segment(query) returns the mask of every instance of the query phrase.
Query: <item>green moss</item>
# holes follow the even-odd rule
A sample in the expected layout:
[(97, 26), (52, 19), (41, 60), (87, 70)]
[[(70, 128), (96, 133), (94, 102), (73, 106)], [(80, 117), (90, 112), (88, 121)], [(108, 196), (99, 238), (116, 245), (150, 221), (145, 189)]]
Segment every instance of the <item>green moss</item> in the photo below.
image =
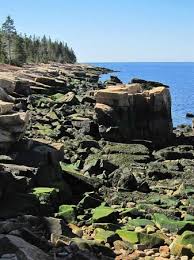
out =
[(37, 187), (33, 189), (31, 193), (36, 196), (39, 201), (41, 205), (45, 205), (50, 206), (55, 204), (56, 205), (58, 201), (58, 196), (59, 190), (55, 188), (47, 187)]
[(149, 248), (151, 248), (159, 246), (164, 244), (164, 240), (156, 235), (151, 235), (143, 233), (138, 233), (138, 237), (139, 243), (144, 245)]
[(141, 227), (145, 227), (147, 225), (153, 225), (155, 224), (151, 221), (147, 219), (133, 219), (128, 221), (128, 225), (136, 227), (141, 226)]
[(138, 243), (139, 239), (138, 238), (138, 234), (136, 232), (132, 231), (125, 230), (123, 229), (119, 229), (121, 230), (116, 230), (116, 232), (122, 239), (123, 240), (129, 242), (129, 243), (134, 244)]
[(190, 221), (184, 221), (174, 220), (167, 217), (166, 215), (158, 213), (155, 213), (153, 219), (157, 227), (161, 229), (161, 228), (165, 228), (169, 230), (171, 232), (181, 232), (185, 231), (185, 228), (190, 228), (194, 229), (194, 222)]
[(194, 232), (189, 231), (185, 231), (182, 235), (176, 238), (171, 245), (171, 252), (172, 254), (180, 256), (181, 255), (186, 255), (191, 258), (194, 256)]
[(99, 242), (105, 242), (103, 243), (110, 242), (110, 241), (113, 242), (111, 240), (115, 240), (114, 237), (116, 237), (115, 234), (115, 232), (107, 230), (105, 230), (101, 228), (96, 228), (95, 231), (95, 240), (97, 240)]
[(109, 144), (105, 146), (103, 150), (104, 150), (105, 153), (117, 153), (139, 155), (149, 155), (149, 151), (148, 148), (143, 145), (139, 144), (124, 144), (121, 143), (117, 144)]
[(68, 164), (61, 162), (60, 163), (61, 167), (63, 171), (65, 171), (78, 174), (79, 173), (79, 169), (78, 169), (76, 164)]
[(93, 213), (92, 218), (93, 222), (113, 222), (110, 220), (115, 220), (115, 216), (116, 214), (115, 210), (110, 207), (102, 206), (100, 206), (96, 208), (93, 211)]
[(76, 206), (74, 205), (61, 205), (59, 208), (59, 212), (56, 214), (55, 215), (56, 217), (60, 217), (62, 218), (69, 223), (74, 222), (76, 219)]
[(32, 191), (33, 194), (35, 195), (46, 194), (44, 193), (49, 194), (57, 191), (56, 190), (55, 188), (43, 187), (36, 187), (38, 188), (34, 188)]
[(50, 97), (53, 101), (56, 101), (62, 99), (64, 96), (64, 94), (58, 93), (55, 94)]

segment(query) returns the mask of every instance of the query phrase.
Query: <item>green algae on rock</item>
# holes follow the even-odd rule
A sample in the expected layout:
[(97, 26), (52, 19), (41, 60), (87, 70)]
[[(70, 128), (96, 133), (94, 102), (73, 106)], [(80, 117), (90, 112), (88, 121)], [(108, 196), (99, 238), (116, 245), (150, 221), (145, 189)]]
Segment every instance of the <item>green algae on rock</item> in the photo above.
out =
[(115, 222), (118, 214), (113, 208), (106, 206), (100, 206), (96, 208), (93, 211), (92, 220), (94, 223), (97, 222)]
[(76, 218), (76, 206), (74, 205), (61, 205), (59, 208), (59, 212), (54, 215), (57, 217), (63, 218), (66, 222), (71, 223), (71, 222), (75, 222)]

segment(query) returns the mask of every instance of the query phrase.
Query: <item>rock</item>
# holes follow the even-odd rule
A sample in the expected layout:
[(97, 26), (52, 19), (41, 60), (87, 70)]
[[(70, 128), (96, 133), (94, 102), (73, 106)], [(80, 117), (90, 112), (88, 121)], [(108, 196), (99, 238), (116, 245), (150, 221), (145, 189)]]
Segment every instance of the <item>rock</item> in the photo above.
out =
[(43, 187), (37, 187), (32, 190), (32, 194), (39, 200), (43, 214), (46, 214), (51, 213), (55, 211), (57, 207), (57, 204), (59, 204), (59, 200), (58, 198), (59, 194), (59, 190), (55, 189), (57, 188)]
[(2, 196), (4, 197), (0, 200), (0, 205), (1, 209), (0, 214), (0, 218), (4, 219), (9, 218), (15, 217), (19, 215), (30, 214), (36, 215), (40, 214), (40, 206), (39, 202), (34, 195), (30, 194), (20, 193), (12, 192), (6, 193), (6, 196)]
[(193, 146), (189, 145), (181, 145), (177, 146), (172, 146), (164, 148), (153, 153), (155, 159), (172, 160), (183, 159), (193, 159), (194, 157), (194, 153)]
[(12, 192), (25, 192), (32, 188), (35, 182), (35, 175), (37, 171), (37, 169), (36, 168), (28, 167), (23, 165), (7, 164), (0, 164), (0, 170), (1, 168), (0, 175), (0, 186), (5, 193), (4, 192), (5, 197), (7, 193)]
[(89, 193), (85, 193), (83, 198), (79, 203), (77, 206), (78, 208), (83, 209), (87, 209), (96, 207), (100, 206), (100, 205), (102, 201), (98, 195), (97, 195), (93, 192), (87, 192)]
[(166, 137), (168, 139), (172, 133), (171, 102), (170, 93), (168, 89), (162, 86), (150, 90), (138, 91), (129, 85), (119, 85), (117, 86), (111, 86), (103, 90), (99, 90), (96, 94), (96, 104), (95, 108), (97, 120), (99, 125), (103, 125), (107, 130), (111, 127), (117, 127), (119, 137), (115, 140), (113, 136), (104, 134), (104, 138), (118, 141), (128, 141), (132, 139), (142, 139), (155, 140), (159, 137), (162, 138)]
[(52, 86), (56, 86), (56, 87), (58, 86), (65, 87), (66, 85), (64, 81), (57, 80), (53, 78), (49, 77), (51, 78), (47, 77), (37, 77), (35, 80), (35, 82), (41, 83), (47, 85)]
[(171, 179), (173, 176), (173, 172), (168, 170), (165, 165), (159, 162), (152, 162), (154, 163), (150, 163), (147, 168), (146, 171), (150, 179), (151, 178), (153, 180), (162, 180)]
[(68, 92), (68, 93), (64, 95), (59, 93), (52, 96), (50, 97), (55, 101), (53, 102), (61, 104), (66, 103), (70, 105), (75, 105), (79, 104), (79, 101), (76, 96), (74, 92)]
[(70, 223), (69, 225), (68, 223), (68, 227), (72, 230), (72, 233), (81, 238), (83, 235), (83, 230), (79, 227), (74, 224)]
[(8, 112), (12, 112), (14, 105), (13, 103), (9, 102), (7, 102), (0, 100), (0, 115), (8, 113)]
[(2, 73), (1, 71), (0, 78), (0, 88), (2, 88), (6, 93), (11, 94), (15, 91), (15, 79), (9, 72), (7, 73), (8, 72)]
[(137, 187), (137, 182), (134, 176), (130, 171), (128, 168), (120, 168), (116, 170), (110, 175), (113, 175), (112, 182), (112, 186), (122, 190), (135, 190)]
[(117, 213), (115, 210), (110, 207), (102, 206), (98, 206), (100, 207), (95, 208), (93, 212), (92, 219), (92, 220), (95, 224), (96, 221), (97, 223), (104, 222), (112, 222), (114, 223), (118, 214)]
[(182, 255), (186, 255), (190, 257), (194, 256), (194, 232), (189, 231), (185, 231), (182, 235), (176, 238), (170, 246), (170, 250), (172, 254), (180, 256)]
[(139, 227), (144, 227), (148, 225), (150, 225), (154, 226), (154, 224), (151, 220), (147, 219), (146, 219), (136, 218), (138, 219), (133, 219), (128, 221), (128, 225), (130, 226)]
[(73, 238), (71, 241), (73, 242), (71, 243), (77, 245), (79, 249), (84, 250), (88, 250), (96, 253), (97, 254), (101, 253), (102, 255), (106, 256), (113, 257), (115, 256), (112, 250), (105, 246), (95, 241), (83, 239), (77, 238)]
[(57, 217), (63, 218), (67, 223), (74, 222), (75, 222), (76, 218), (76, 206), (74, 205), (61, 205), (59, 208), (59, 212), (56, 214), (54, 215)]
[(95, 176), (102, 174), (104, 172), (106, 172), (107, 175), (114, 171), (117, 167), (113, 164), (106, 160), (95, 159), (88, 162), (88, 163), (86, 162), (83, 169), (84, 172), (88, 172), (92, 175), (97, 175)]
[(29, 119), (29, 114), (24, 112), (17, 112), (19, 113), (15, 113), (6, 115), (0, 115), (0, 146), (3, 148), (9, 147), (9, 145), (20, 140), (20, 139), (23, 135), (26, 129)]
[(194, 114), (192, 113), (188, 113), (190, 112), (186, 113), (186, 117), (191, 118), (193, 118), (194, 116)]
[(181, 233), (188, 229), (190, 230), (194, 230), (194, 222), (190, 221), (182, 221), (170, 219), (166, 216), (164, 214), (156, 213), (154, 215), (154, 221), (157, 227), (161, 229), (164, 228), (170, 231), (171, 232), (177, 232)]
[(149, 88), (160, 87), (158, 86), (163, 86), (167, 88), (168, 88), (168, 86), (161, 83), (160, 82), (150, 81), (142, 80), (144, 79), (133, 78), (131, 81), (131, 83), (138, 83), (143, 85), (145, 86), (147, 86), (143, 88), (147, 88), (146, 87), (148, 88), (149, 85)]
[(121, 230), (116, 230), (116, 233), (121, 237), (123, 241), (126, 241), (132, 244), (134, 244), (138, 243), (139, 239), (138, 240), (138, 235), (137, 233), (133, 231), (129, 231), (124, 229), (119, 229)]
[(139, 243), (144, 245), (148, 248), (152, 248), (160, 246), (164, 244), (164, 239), (163, 239), (158, 236), (154, 234), (149, 235), (149, 234), (142, 233), (138, 233), (138, 237)]
[(14, 229), (13, 231), (9, 232), (9, 235), (13, 235), (19, 237), (20, 237), (26, 241), (27, 242), (43, 250), (44, 251), (49, 251), (52, 247), (50, 243), (44, 238), (41, 237), (37, 235), (27, 228), (21, 228), (19, 229)]
[(15, 254), (17, 258), (18, 259), (22, 259), (27, 260), (31, 259), (34, 260), (39, 259), (44, 260), (48, 260), (52, 258), (50, 257), (40, 249), (32, 245), (20, 238), (15, 236), (9, 235), (0, 235), (0, 255), (7, 254)]
[(120, 240), (117, 240), (113, 242), (114, 248), (117, 252), (121, 252), (121, 250), (133, 251), (131, 250), (133, 250), (132, 246), (129, 242)]
[(120, 238), (119, 235), (112, 231), (105, 230), (101, 228), (96, 228), (95, 231), (95, 235), (94, 239), (99, 242), (101, 243), (101, 242), (105, 243), (114, 244), (112, 243)]
[(170, 250), (169, 246), (165, 245), (166, 246), (160, 246), (159, 250), (161, 257), (165, 257), (168, 258), (170, 254)]
[(64, 231), (64, 228), (65, 224), (63, 220), (61, 219), (56, 218), (52, 217), (46, 217), (45, 216), (44, 221), (46, 224), (46, 228), (48, 233), (49, 231), (49, 234), (54, 234), (58, 236), (62, 235)]
[(103, 83), (107, 86), (119, 84), (122, 84), (122, 81), (116, 76), (111, 75), (109, 80), (107, 80)]

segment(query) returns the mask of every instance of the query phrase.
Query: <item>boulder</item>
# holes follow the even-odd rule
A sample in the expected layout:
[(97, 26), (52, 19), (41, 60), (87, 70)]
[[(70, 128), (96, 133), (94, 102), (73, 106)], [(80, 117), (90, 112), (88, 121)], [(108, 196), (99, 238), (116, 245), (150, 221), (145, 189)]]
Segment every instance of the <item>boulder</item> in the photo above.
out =
[[(88, 250), (97, 254), (98, 255), (102, 255), (106, 260), (105, 256), (106, 257), (108, 257), (107, 259), (114, 259), (115, 257), (115, 255), (111, 249), (107, 247), (96, 241), (89, 240), (85, 239), (78, 238), (74, 238), (71, 240), (72, 244), (72, 245), (76, 245), (80, 250)], [(81, 259), (83, 258), (79, 258), (77, 259)], [(93, 256), (92, 258), (89, 259), (93, 259)], [(86, 259), (85, 257), (84, 259)]]
[[(167, 140), (171, 137), (172, 133), (171, 103), (171, 99), (169, 89), (164, 86), (158, 86), (145, 91), (140, 83), (136, 83), (134, 84), (110, 86), (106, 89), (100, 90), (96, 93), (96, 104), (95, 109), (97, 121), (100, 129), (103, 125), (103, 131), (100, 131), (101, 136), (109, 140), (125, 142), (129, 141), (132, 139), (144, 139), (156, 141), (158, 140), (163, 141)], [(113, 130), (117, 131), (114, 135)]]
[(50, 97), (55, 101), (53, 102), (61, 104), (66, 103), (70, 105), (75, 105), (79, 104), (79, 101), (76, 96), (74, 92), (68, 92), (68, 93), (64, 95), (59, 93), (56, 94)]
[(15, 90), (15, 77), (14, 79), (13, 75), (11, 75), (8, 73), (1, 73), (0, 76), (0, 88), (1, 88), (7, 93), (12, 94)]
[(5, 114), (11, 112), (12, 112), (13, 106), (14, 108), (14, 104), (10, 102), (7, 102), (0, 100), (0, 115)]
[(2, 101), (11, 102), (15, 102), (15, 98), (8, 94), (7, 93), (1, 86), (0, 89), (0, 98)]
[(128, 168), (120, 168), (116, 170), (111, 174), (113, 175), (112, 180), (112, 186), (122, 190), (136, 190), (137, 186), (137, 182), (134, 176), (130, 171)]
[(106, 206), (100, 206), (96, 208), (95, 208), (93, 212), (92, 219), (92, 220), (94, 223), (105, 222), (112, 222), (116, 221), (116, 219), (118, 215), (118, 214), (113, 208)]
[(66, 222), (71, 223), (69, 222), (74, 222), (76, 219), (76, 206), (74, 205), (61, 205), (59, 208), (59, 212), (56, 214), (54, 215), (57, 217), (63, 218)]
[(23, 135), (27, 126), (29, 119), (29, 113), (23, 112), (18, 112), (16, 113), (4, 115), (0, 115), (0, 146), (3, 147), (7, 147), (11, 144), (20, 140), (20, 139)]
[(35, 82), (41, 83), (49, 86), (58, 87), (65, 87), (66, 85), (66, 83), (64, 81), (55, 79), (56, 78), (48, 77), (40, 76), (41, 77), (37, 77), (35, 80)]
[(35, 259), (48, 260), (52, 258), (50, 257), (40, 249), (30, 244), (24, 240), (22, 238), (11, 235), (0, 235), (0, 256), (4, 255), (5, 254), (15, 254), (17, 258), (17, 259), (30, 260), (37, 260)]

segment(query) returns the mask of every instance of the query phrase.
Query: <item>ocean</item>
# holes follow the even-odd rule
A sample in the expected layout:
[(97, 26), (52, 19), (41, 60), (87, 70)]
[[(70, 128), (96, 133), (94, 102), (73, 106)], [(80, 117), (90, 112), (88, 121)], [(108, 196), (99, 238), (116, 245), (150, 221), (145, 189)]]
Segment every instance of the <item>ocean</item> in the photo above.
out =
[(169, 85), (172, 99), (172, 111), (173, 125), (176, 126), (182, 124), (191, 124), (192, 119), (186, 118), (186, 113), (189, 112), (194, 114), (194, 62), (144, 62), (140, 63), (130, 62), (129, 63), (121, 62), (106, 63), (91, 63), (94, 65), (108, 68), (119, 72), (112, 73), (108, 75), (103, 75), (101, 78), (102, 82), (107, 79), (112, 75), (118, 76), (124, 83), (128, 83), (132, 78), (139, 78), (147, 80), (159, 81), (167, 85)]

